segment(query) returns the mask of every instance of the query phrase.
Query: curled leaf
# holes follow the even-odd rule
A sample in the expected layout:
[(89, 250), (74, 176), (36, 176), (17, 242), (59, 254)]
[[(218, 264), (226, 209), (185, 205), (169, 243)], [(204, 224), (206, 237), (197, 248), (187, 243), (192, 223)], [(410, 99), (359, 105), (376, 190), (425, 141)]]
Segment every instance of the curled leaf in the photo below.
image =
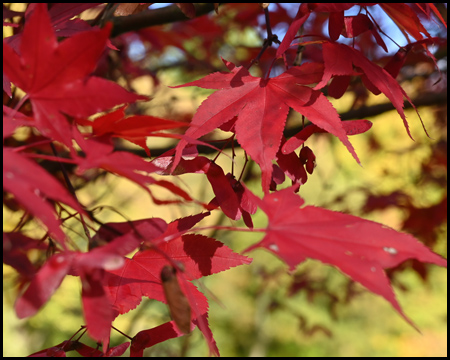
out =
[(176, 275), (176, 269), (170, 265), (165, 265), (161, 271), (161, 280), (166, 300), (169, 307), (172, 318), (180, 331), (185, 334), (191, 333), (191, 308), (186, 297), (182, 291)]

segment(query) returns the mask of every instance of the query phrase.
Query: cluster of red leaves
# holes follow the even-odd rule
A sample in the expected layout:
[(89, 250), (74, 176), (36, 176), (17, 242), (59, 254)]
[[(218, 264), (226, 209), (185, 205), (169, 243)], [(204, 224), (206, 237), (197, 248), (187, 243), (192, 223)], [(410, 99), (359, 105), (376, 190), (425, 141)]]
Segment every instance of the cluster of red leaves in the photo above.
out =
[[(408, 129), (403, 110), (403, 96), (410, 100), (393, 76), (401, 68), (402, 59), (384, 69), (369, 60), (358, 49), (336, 42), (340, 35), (351, 38), (370, 31), (379, 46), (386, 47), (369, 15), (345, 16), (343, 12), (356, 4), (302, 4), (274, 56), (284, 59), (288, 69), (279, 76), (262, 78), (252, 76), (247, 69), (224, 60), (229, 73), (218, 72), (184, 85), (218, 90), (204, 101), (189, 124), (143, 115), (125, 116), (124, 106), (90, 121), (88, 117), (119, 105), (149, 99), (127, 91), (115, 83), (92, 75), (109, 42), (110, 26), (84, 31), (86, 22), (69, 20), (89, 6), (56, 5), (49, 13), (43, 4), (29, 5), (23, 31), (13, 38), (4, 40), (3, 68), (5, 93), (11, 95), (10, 82), (27, 93), (14, 110), (4, 105), (4, 139), (9, 138), (20, 125), (36, 128), (49, 141), (57, 142), (69, 149), (70, 159), (46, 158), (78, 166), (73, 175), (82, 175), (89, 169), (101, 169), (129, 179), (143, 187), (157, 204), (194, 201), (189, 194), (169, 181), (154, 179), (151, 174), (175, 175), (191, 173), (205, 174), (216, 197), (203, 207), (213, 212), (217, 207), (232, 220), (243, 219), (248, 228), (253, 228), (252, 215), (260, 207), (269, 218), (264, 238), (247, 249), (264, 248), (281, 258), (292, 270), (307, 258), (313, 258), (334, 266), (372, 292), (382, 296), (411, 324), (396, 300), (384, 271), (410, 258), (446, 267), (446, 261), (410, 236), (357, 217), (310, 206), (301, 207), (304, 202), (296, 193), (315, 168), (315, 154), (303, 144), (313, 133), (326, 132), (338, 137), (358, 163), (360, 162), (347, 136), (367, 132), (372, 124), (366, 120), (342, 122), (337, 112), (320, 90), (331, 80), (329, 94), (338, 98), (346, 91), (351, 77), (359, 76), (368, 90), (375, 94), (384, 93), (394, 105)], [(68, 274), (81, 279), (83, 308), (88, 334), (103, 345), (103, 353), (72, 339), (32, 355), (63, 356), (72, 349), (84, 356), (118, 356), (129, 347), (131, 355), (142, 356), (144, 349), (198, 327), (204, 335), (212, 353), (219, 353), (207, 322), (208, 300), (190, 281), (251, 262), (248, 257), (236, 253), (215, 239), (193, 233), (193, 227), (210, 213), (206, 212), (171, 221), (153, 218), (129, 222), (103, 224), (89, 240), (89, 250), (85, 252), (71, 248), (61, 225), (61, 210), (83, 219), (92, 216), (61, 183), (30, 158), (32, 154), (10, 146), (4, 146), (4, 188), (22, 207), (46, 226), (48, 231), (44, 244), (16, 232), (4, 233), (4, 262), (15, 268), (22, 277), (22, 291), (14, 307), (20, 318), (34, 315), (50, 298)], [(144, 296), (172, 305), (160, 271), (168, 266), (176, 270), (171, 284), (189, 304), (187, 331), (175, 320), (135, 334), (130, 342), (109, 348), (109, 337), (113, 319), (137, 307)], [(201, 142), (199, 138), (216, 129), (231, 131), (244, 150), (261, 167), (264, 198), (260, 199), (214, 162), (188, 150)], [(299, 29), (313, 13), (330, 13), (329, 39), (321, 40), (322, 60), (289, 67), (286, 53)], [(172, 152), (150, 162), (128, 152), (114, 150), (111, 137), (127, 139), (147, 150), (145, 141), (148, 136), (174, 137), (181, 140)], [(402, 29), (416, 39), (418, 43), (407, 45), (405, 53), (415, 45), (425, 46), (432, 41), (416, 14), (405, 4), (383, 5), (383, 9)], [(290, 107), (313, 123), (289, 139), (284, 139), (283, 132)], [(43, 265), (38, 268), (28, 259), (27, 250), (51, 247), (52, 251)], [(177, 200), (162, 200), (155, 197), (148, 185), (164, 187), (176, 196)], [(292, 188), (275, 191), (286, 175), (293, 182)], [(162, 131), (188, 125), (185, 135), (168, 134)], [(32, 104), (29, 118), (16, 110), (27, 101)], [(186, 4), (179, 7), (189, 17), (195, 16), (195, 8)], [(427, 14), (436, 10), (431, 3), (421, 8)], [(78, 126), (90, 126), (92, 130), (82, 133)], [(58, 43), (55, 32), (68, 38)], [(77, 213), (71, 214), (62, 205), (67, 205)], [(82, 156), (73, 143), (83, 150)], [(294, 152), (302, 145), (299, 155)]]

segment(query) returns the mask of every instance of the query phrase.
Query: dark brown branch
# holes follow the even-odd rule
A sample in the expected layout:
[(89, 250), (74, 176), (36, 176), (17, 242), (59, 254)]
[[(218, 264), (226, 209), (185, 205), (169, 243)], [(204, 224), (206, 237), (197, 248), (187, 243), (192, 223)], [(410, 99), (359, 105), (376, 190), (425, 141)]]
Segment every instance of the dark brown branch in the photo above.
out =
[[(342, 120), (363, 119), (379, 115), (391, 110), (394, 110), (394, 106), (390, 103), (385, 103), (367, 107), (363, 107), (340, 114)], [(425, 93), (412, 100), (416, 107), (441, 105), (447, 103), (447, 95), (445, 91), (440, 93)], [(125, 146), (117, 145), (115, 147), (115, 151), (125, 151), (139, 156), (143, 158), (147, 158), (146, 152), (142, 149), (131, 149)], [(59, 170), (59, 164), (48, 160), (44, 160), (39, 163), (51, 173)], [(237, 141), (231, 142), (224, 147), (225, 143), (223, 140), (210, 143), (220, 149), (223, 147), (227, 149), (233, 146), (235, 149), (240, 147)], [(152, 158), (162, 155), (169, 150), (173, 149), (175, 145), (171, 147), (161, 148), (150, 148)], [(301, 129), (300, 127), (294, 127), (286, 130), (285, 129), (284, 136), (288, 138), (298, 133)], [(198, 152), (203, 155), (215, 153), (215, 150), (206, 146), (198, 146)], [(59, 151), (59, 156), (65, 158), (69, 158), (71, 154)], [(64, 164), (68, 171), (76, 165)], [(407, 101), (404, 106), (407, 109), (412, 107)], [(26, 145), (20, 141), (15, 144), (17, 146)], [(80, 157), (85, 155), (81, 152), (79, 152)]]
[[(367, 107), (363, 107), (340, 114), (341, 120), (363, 119), (373, 117), (395, 109), (391, 102)], [(447, 95), (445, 91), (440, 93), (425, 93), (418, 97), (412, 100), (416, 107), (441, 105), (447, 103)], [(148, 158), (146, 152), (142, 149), (131, 149), (125, 146), (115, 145), (115, 151), (124, 151), (132, 153), (144, 158)], [(223, 147), (227, 149), (232, 147), (236, 148), (240, 148), (238, 141), (230, 142), (224, 147), (225, 141), (215, 141), (210, 144), (220, 149)], [(41, 165), (46, 167), (48, 171), (53, 173), (59, 169), (58, 164), (52, 161), (44, 160)], [(152, 148), (150, 149), (152, 157), (157, 157), (174, 148), (174, 146), (170, 147), (162, 148)], [(301, 127), (295, 127), (284, 130), (284, 136), (288, 138), (298, 133), (301, 129)], [(206, 146), (198, 146), (198, 152), (201, 154), (211, 154), (217, 152), (214, 149)], [(64, 153), (60, 151), (58, 156), (66, 158), (70, 157), (69, 153)], [(404, 108), (408, 109), (413, 107), (406, 101)], [(26, 144), (19, 141), (15, 143), (18, 146)], [(69, 169), (70, 167), (75, 165), (66, 164), (65, 166)], [(78, 155), (83, 156), (81, 151)]]
[[(368, 117), (375, 116), (391, 110), (395, 110), (394, 104), (390, 103), (379, 104), (368, 107), (363, 107), (340, 114), (342, 120), (361, 119)], [(436, 93), (431, 92), (420, 95), (414, 99), (412, 99), (412, 103), (417, 107), (424, 106), (438, 105), (443, 104), (447, 102), (447, 96), (446, 92)], [(411, 104), (407, 100), (404, 104), (404, 108), (408, 109), (412, 108)]]
[[(388, 111), (396, 109), (391, 103), (384, 103), (367, 107), (363, 107), (340, 114), (341, 120), (363, 119), (379, 115)], [(425, 93), (412, 100), (412, 101), (417, 108), (423, 106), (441, 105), (447, 102), (447, 95), (445, 91), (441, 93)], [(138, 155), (142, 157), (147, 157), (145, 151), (140, 149), (131, 149), (123, 147), (116, 147), (116, 150), (127, 151)], [(155, 157), (161, 155), (173, 147), (169, 147), (167, 148), (158, 148), (150, 149), (152, 157)], [(301, 129), (300, 127), (293, 127), (295, 128), (285, 129), (284, 136), (288, 138), (298, 133)], [(204, 154), (209, 154), (217, 152), (213, 149), (206, 146), (198, 146), (199, 153)], [(240, 147), (238, 142), (234, 140), (234, 143), (228, 143), (224, 148), (231, 148), (233, 145), (235, 149)], [(220, 149), (224, 144), (224, 140), (210, 143)], [(413, 108), (409, 102), (405, 102), (404, 108), (406, 109)]]
[[(112, 19), (113, 25), (113, 29), (110, 37), (115, 37), (124, 33), (132, 31), (136, 31), (144, 28), (181, 21), (190, 20), (176, 5), (171, 5), (166, 7), (152, 10), (143, 11), (137, 14), (116, 17)], [(195, 3), (196, 15), (198, 17), (206, 14), (214, 10), (214, 3)]]

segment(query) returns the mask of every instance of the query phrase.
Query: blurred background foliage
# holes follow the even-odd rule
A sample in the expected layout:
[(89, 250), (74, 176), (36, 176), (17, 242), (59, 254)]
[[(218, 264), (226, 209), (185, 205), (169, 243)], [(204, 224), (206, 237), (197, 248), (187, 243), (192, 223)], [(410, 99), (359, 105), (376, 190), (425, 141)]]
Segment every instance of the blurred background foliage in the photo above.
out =
[[(280, 260), (261, 249), (246, 255), (254, 258), (252, 263), (201, 279), (201, 286), (210, 300), (209, 322), (222, 356), (447, 356), (447, 270), (409, 260), (388, 272), (400, 303), (405, 312), (420, 329), (422, 334), (417, 333), (386, 302), (348, 279), (334, 268), (308, 259), (291, 274)], [(316, 154), (317, 168), (299, 192), (307, 204), (345, 212), (385, 224), (398, 230), (411, 233), (436, 252), (447, 257), (447, 115), (446, 102), (437, 101), (429, 106), (420, 106), (419, 112), (431, 137), (426, 137), (415, 111), (406, 111), (414, 141), (409, 138), (397, 111), (388, 111), (366, 118), (374, 123), (369, 132), (349, 138), (363, 165), (359, 167), (341, 143), (329, 134), (315, 134), (305, 142)], [(210, 91), (196, 88), (170, 89), (166, 85), (178, 85), (224, 68), (218, 55), (238, 64), (245, 65), (258, 54), (264, 37), (264, 23), (255, 15), (254, 4), (228, 4), (219, 8), (219, 14), (123, 34), (112, 41), (122, 51), (110, 53), (96, 71), (140, 93), (152, 96), (152, 101), (131, 109), (135, 112), (188, 121)], [(22, 356), (59, 343), (71, 337), (83, 323), (81, 309), (79, 280), (68, 276), (47, 305), (35, 317), (19, 321), (12, 310), (17, 293), (14, 285), (15, 273), (4, 265), (3, 300), (3, 356)], [(169, 221), (201, 211), (196, 205), (157, 207), (141, 188), (128, 181), (109, 174), (93, 173), (90, 179), (73, 179), (80, 201), (88, 207), (100, 206), (96, 214), (102, 222), (132, 220), (155, 216)], [(439, 75), (432, 62), (415, 53), (399, 75), (402, 86), (413, 99), (420, 99), (422, 94), (440, 96), (446, 92), (446, 45), (433, 49), (441, 71)], [(130, 335), (170, 320), (165, 304), (145, 299), (137, 309), (116, 319), (114, 326)], [(191, 335), (167, 341), (144, 351), (146, 356), (203, 356), (209, 353), (199, 331), (195, 330)], [(330, 99), (340, 113), (389, 102), (383, 95), (375, 96), (364, 93), (356, 82), (340, 100)], [(239, 252), (262, 238), (261, 233), (202, 230), (206, 234), (214, 237)], [(197, 174), (185, 174), (174, 180), (199, 200), (208, 201), (214, 196), (205, 177)], [(249, 162), (244, 173), (247, 187), (262, 197), (258, 169)], [(85, 242), (80, 224), (67, 220), (65, 227), (74, 242), (83, 248)], [(275, 20), (284, 10), (293, 16), (291, 8), (273, 4), (274, 26), (282, 39), (288, 23)], [(4, 205), (4, 232), (14, 228), (22, 214)], [(213, 212), (200, 226), (224, 225), (245, 226), (241, 221), (233, 222)], [(172, 140), (151, 138), (148, 144), (154, 156), (173, 146)], [(264, 76), (271, 53), (270, 49), (257, 66), (252, 67), (252, 75)], [(234, 169), (238, 176), (244, 164), (244, 153), (237, 147)], [(117, 147), (145, 155), (136, 145), (117, 139)], [(40, 236), (38, 225), (30, 220), (24, 228), (32, 237)], [(310, 22), (305, 32), (323, 28), (326, 20), (318, 18)], [(254, 219), (254, 227), (264, 227), (268, 219), (259, 210)], [(287, 127), (298, 127), (302, 118), (294, 112), (289, 115)], [(222, 155), (216, 161), (226, 172), (231, 170), (230, 159)], [(230, 134), (215, 132), (203, 140), (226, 139)], [(112, 346), (126, 340), (123, 336), (112, 330)], [(386, 55), (370, 52), (371, 57), (382, 65), (386, 62)], [(303, 62), (314, 59), (314, 48), (303, 52)], [(428, 24), (436, 36), (446, 36), (436, 24)], [(25, 130), (16, 134), (17, 140), (32, 136)], [(198, 35), (198, 28), (208, 26), (210, 31)], [(386, 17), (379, 21), (393, 31)], [(297, 49), (293, 48), (289, 56), (295, 57)], [(96, 346), (92, 341), (86, 340), (87, 345)], [(275, 66), (272, 75), (281, 70)], [(290, 186), (287, 180), (281, 187)], [(432, 86), (440, 76), (440, 83)]]

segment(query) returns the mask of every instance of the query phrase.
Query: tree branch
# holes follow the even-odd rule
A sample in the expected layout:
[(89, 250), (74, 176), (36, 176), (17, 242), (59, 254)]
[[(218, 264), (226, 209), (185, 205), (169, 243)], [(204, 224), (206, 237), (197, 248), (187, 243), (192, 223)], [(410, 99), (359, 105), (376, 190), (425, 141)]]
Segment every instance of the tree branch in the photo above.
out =
[[(394, 105), (389, 102), (387, 103), (380, 104), (367, 107), (366, 106), (340, 114), (341, 120), (362, 119), (368, 117), (375, 116), (391, 110), (395, 109)], [(447, 96), (446, 92), (436, 93), (432, 92), (428, 92), (421, 95), (412, 100), (412, 102), (416, 107), (425, 106), (438, 105), (443, 104), (447, 102)], [(406, 109), (412, 108), (412, 106), (409, 102), (405, 102), (404, 107)]]
[[(363, 119), (379, 115), (388, 111), (396, 109), (391, 102), (375, 105), (368, 107), (364, 106), (355, 110), (351, 110), (340, 114), (341, 120)], [(413, 103), (416, 107), (438, 105), (445, 104), (447, 101), (447, 95), (444, 91), (440, 93), (425, 93), (412, 100)], [(116, 146), (115, 150), (131, 152), (142, 157), (147, 157), (146, 152), (142, 149), (134, 149), (132, 150), (126, 147)], [(168, 147), (166, 148), (158, 148), (150, 149), (152, 157), (160, 156), (174, 147)], [(296, 134), (301, 130), (300, 126), (296, 127), (290, 128), (284, 131), (284, 136), (288, 138)], [(207, 146), (198, 145), (198, 152), (202, 154), (209, 154), (214, 153), (217, 151)], [(239, 143), (235, 140), (232, 144), (230, 141), (224, 148), (240, 148)], [(215, 142), (211, 142), (211, 144), (219, 148), (223, 147), (224, 141), (219, 141)], [(409, 102), (405, 102), (404, 108), (406, 109), (413, 108)]]
[[(175, 5), (171, 5), (166, 7), (152, 10), (147, 10), (136, 14), (125, 16), (120, 16), (112, 18), (113, 26), (111, 36), (112, 38), (127, 32), (134, 31), (153, 26), (161, 25), (175, 22), (189, 20), (189, 18)], [(214, 10), (214, 3), (195, 3), (196, 15), (198, 17), (206, 14)]]
[[(395, 109), (391, 102), (367, 107), (363, 107), (340, 114), (341, 120), (363, 119), (373, 117)], [(412, 100), (416, 107), (442, 105), (447, 103), (447, 95), (445, 91), (440, 93), (425, 93), (418, 97)], [(114, 151), (125, 151), (139, 156), (143, 158), (148, 158), (144, 149), (132, 149), (126, 146), (116, 145)], [(216, 141), (210, 143), (218, 148), (228, 149), (234, 146), (235, 149), (241, 147), (239, 143), (235, 140), (234, 142), (230, 142), (224, 146), (225, 141)], [(59, 170), (59, 164), (48, 160), (42, 160), (41, 165), (51, 173)], [(159, 156), (172, 149), (174, 146), (162, 148), (150, 148), (152, 158)], [(284, 130), (284, 136), (288, 138), (293, 136), (301, 130), (300, 126)], [(215, 153), (217, 151), (207, 146), (198, 146), (198, 152), (203, 155)], [(60, 151), (58, 156), (65, 158), (70, 158), (69, 152), (64, 152)], [(405, 109), (412, 108), (409, 103), (405, 103)], [(69, 169), (73, 164), (64, 165)], [(19, 146), (23, 143), (19, 141), (15, 144)], [(79, 155), (84, 156), (80, 150)]]

